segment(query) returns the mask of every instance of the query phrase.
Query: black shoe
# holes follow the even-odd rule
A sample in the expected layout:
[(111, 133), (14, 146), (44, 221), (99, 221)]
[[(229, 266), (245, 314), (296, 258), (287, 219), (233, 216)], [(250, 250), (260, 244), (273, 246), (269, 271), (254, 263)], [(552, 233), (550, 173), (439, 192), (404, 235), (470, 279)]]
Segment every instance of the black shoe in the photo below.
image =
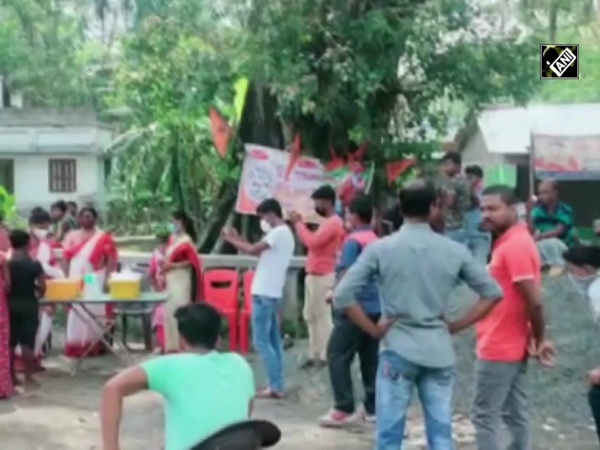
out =
[(309, 359), (304, 362), (304, 363), (300, 365), (299, 369), (302, 370), (306, 370), (314, 368), (316, 365), (316, 361), (312, 359)]
[(328, 367), (327, 361), (321, 360), (319, 360), (314, 363), (316, 364), (314, 364), (317, 369), (322, 369)]

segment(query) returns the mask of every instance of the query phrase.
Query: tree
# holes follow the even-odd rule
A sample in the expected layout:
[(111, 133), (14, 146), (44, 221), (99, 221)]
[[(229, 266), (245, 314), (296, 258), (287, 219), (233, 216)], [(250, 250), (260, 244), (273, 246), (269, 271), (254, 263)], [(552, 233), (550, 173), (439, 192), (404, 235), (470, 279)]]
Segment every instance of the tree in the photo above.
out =
[(371, 144), (370, 155), (376, 162), (402, 157), (414, 143), (424, 139), (429, 128), (445, 134), (448, 118), (448, 105), (460, 101), (471, 111), (477, 111), (483, 104), (501, 100), (525, 101), (532, 92), (537, 66), (530, 42), (516, 35), (481, 32), (482, 13), (465, 0), (446, 0), (439, 2), (395, 0), (309, 0), (294, 2), (275, 0), (267, 2), (254, 2), (247, 13), (246, 32), (240, 36), (239, 48), (244, 48), (244, 69), (261, 82), (277, 97), (279, 114), (288, 126), (301, 131), (308, 147), (321, 157), (328, 157), (330, 147), (344, 150), (366, 141)]
[(90, 87), (90, 66), (98, 54), (95, 43), (87, 41), (82, 23), (82, 18), (76, 14), (67, 13), (59, 2), (50, 2), (31, 0), (5, 0), (0, 7), (0, 16), (2, 23), (0, 30), (0, 72), (13, 91), (17, 90), (22, 93), (26, 106), (55, 106), (59, 107), (89, 105), (93, 105), (93, 92)]
[[(494, 31), (494, 17), (465, 0), (333, 0), (263, 1), (231, 0), (219, 2), (175, 0), (94, 1), (97, 18), (104, 24), (108, 12), (119, 4), (123, 14), (130, 15), (128, 34), (90, 46), (81, 37), (87, 27), (81, 16), (64, 14), (53, 2), (7, 0), (0, 13), (9, 19), (0, 36), (0, 69), (31, 91), (32, 104), (92, 104), (123, 133), (112, 150), (117, 161), (112, 178), (113, 204), (130, 225), (152, 219), (150, 211), (176, 204), (191, 211), (205, 230), (204, 250), (213, 246), (218, 229), (232, 210), (244, 141), (284, 148), (296, 133), (301, 133), (304, 150), (326, 160), (332, 148), (343, 155), (368, 141), (368, 156), (380, 169), (385, 161), (398, 159), (410, 153), (429, 153), (436, 144), (436, 136), (445, 134), (450, 113), (458, 105), (471, 114), (493, 101), (526, 102), (538, 77), (535, 46), (517, 33)], [(242, 75), (252, 80), (242, 120), (236, 125), (237, 134), (226, 160), (218, 159), (210, 140), (208, 109), (215, 106), (229, 116), (235, 81)]]
[(122, 54), (113, 67), (111, 87), (105, 100), (108, 107), (118, 111), (127, 111), (117, 117), (123, 132), (130, 136), (119, 149), (117, 170), (112, 179), (113, 202), (119, 211), (129, 211), (128, 224), (144, 222), (147, 209), (155, 209), (166, 221), (169, 208), (179, 207), (191, 213), (212, 244), (215, 240), (214, 231), (206, 225), (214, 211), (219, 211), (220, 225), (224, 219), (223, 209), (230, 213), (234, 194), (233, 188), (240, 170), (235, 170), (233, 159), (221, 161), (212, 147), (207, 110), (213, 105), (220, 105), (224, 109), (231, 104), (233, 96), (234, 74), (228, 54), (220, 50), (225, 36), (210, 24), (215, 18), (211, 11), (194, 2), (173, 2), (141, 22), (122, 43)]

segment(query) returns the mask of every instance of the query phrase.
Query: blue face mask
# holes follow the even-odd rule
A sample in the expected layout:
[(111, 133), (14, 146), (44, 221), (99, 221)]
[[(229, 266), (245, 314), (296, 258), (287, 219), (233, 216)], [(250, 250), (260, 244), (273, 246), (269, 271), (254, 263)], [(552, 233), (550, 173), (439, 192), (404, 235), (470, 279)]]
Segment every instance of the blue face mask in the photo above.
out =
[(169, 223), (168, 224), (168, 229), (170, 234), (175, 234), (177, 230), (175, 225), (171, 222)]

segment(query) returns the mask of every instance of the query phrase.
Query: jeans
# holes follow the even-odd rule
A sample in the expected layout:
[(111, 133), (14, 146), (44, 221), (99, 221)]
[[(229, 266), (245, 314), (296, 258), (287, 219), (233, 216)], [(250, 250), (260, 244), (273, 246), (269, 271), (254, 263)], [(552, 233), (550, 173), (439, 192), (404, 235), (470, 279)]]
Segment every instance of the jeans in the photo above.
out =
[(253, 303), (252, 318), (252, 335), (254, 347), (260, 356), (265, 367), (270, 390), (281, 393), (284, 389), (283, 348), (280, 334), (280, 330), (278, 316), (278, 311), (281, 300), (282, 299), (257, 295), (253, 295), (252, 299)]
[(459, 229), (455, 229), (445, 230), (444, 235), (452, 240), (461, 244), (467, 245), (468, 243), (468, 238), (467, 231), (463, 228), (457, 228)]
[(429, 450), (454, 450), (454, 445), (452, 437), (452, 399), (454, 376), (453, 367), (441, 368), (432, 368), (414, 364), (392, 351), (387, 350), (380, 353), (379, 360), (376, 387), (376, 413), (377, 417), (376, 426), (376, 450), (397, 450), (401, 448), (403, 439), (407, 411), (411, 404), (415, 386), (424, 412), (427, 441)]
[(512, 443), (509, 450), (531, 450), (529, 419), (528, 399), (526, 389), (527, 362), (496, 362), (481, 360), (477, 360), (475, 368), (475, 396), (472, 414), (472, 422), (475, 428), (477, 448), (488, 450), (499, 450), (507, 448), (501, 444), (502, 422), (506, 424), (511, 435)]
[[(355, 404), (353, 392), (353, 384), (351, 374), (351, 366), (356, 354), (359, 356), (360, 370), (365, 393), (364, 407), (367, 414), (371, 415), (375, 414), (375, 386), (379, 347), (379, 341), (373, 338), (352, 322), (342, 313), (336, 312), (334, 318), (334, 327), (328, 343), (327, 357), (330, 379), (332, 387), (334, 400), (334, 409), (349, 414), (355, 413)], [(379, 315), (368, 315), (375, 324), (379, 319)]]
[(588, 399), (589, 405), (591, 409), (599, 441), (600, 441), (600, 386), (592, 386), (588, 392)]

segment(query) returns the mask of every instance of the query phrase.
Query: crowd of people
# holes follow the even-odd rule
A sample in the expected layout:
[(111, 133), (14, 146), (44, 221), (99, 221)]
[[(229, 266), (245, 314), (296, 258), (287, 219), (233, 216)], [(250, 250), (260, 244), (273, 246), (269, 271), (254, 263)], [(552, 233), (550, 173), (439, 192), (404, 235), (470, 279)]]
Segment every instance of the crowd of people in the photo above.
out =
[[(203, 303), (179, 308), (172, 318), (179, 332), (179, 347), (205, 357), (217, 377), (199, 393), (187, 397), (187, 381), (165, 382), (164, 375), (195, 359), (186, 354), (172, 354), (124, 372), (106, 385), (102, 418), (105, 450), (117, 450), (122, 397), (147, 388), (163, 394), (167, 402), (167, 450), (186, 449), (226, 424), (250, 416), (254, 398), (284, 399), (286, 388), (279, 315), (286, 273), (296, 248), (293, 233), (308, 250), (303, 315), (309, 334), (308, 354), (297, 370), (329, 370), (333, 400), (332, 408), (318, 421), (322, 426), (339, 427), (367, 422), (375, 423), (377, 450), (401, 449), (407, 412), (416, 388), (424, 413), (428, 445), (433, 450), (452, 449), (452, 399), (455, 357), (451, 336), (474, 325), (476, 329), (475, 395), (472, 414), (478, 449), (488, 450), (501, 449), (501, 422), (508, 426), (515, 450), (531, 450), (531, 440), (526, 381), (528, 360), (534, 357), (544, 368), (554, 366), (554, 347), (547, 333), (540, 287), (546, 247), (563, 249), (577, 249), (571, 210), (558, 200), (557, 184), (547, 181), (540, 185), (539, 199), (527, 203), (524, 221), (520, 216), (515, 192), (507, 186), (483, 186), (483, 169), (472, 165), (463, 170), (459, 154), (449, 153), (442, 158), (439, 178), (416, 180), (401, 189), (394, 233), (382, 238), (375, 233), (373, 205), (368, 197), (357, 195), (340, 215), (335, 189), (323, 185), (312, 194), (316, 213), (323, 218), (316, 230), (294, 211), (287, 214), (291, 227), (286, 223), (283, 209), (276, 199), (267, 199), (256, 208), (263, 236), (258, 242), (249, 242), (231, 228), (225, 228), (221, 236), (241, 252), (259, 257), (251, 289), (253, 344), (265, 367), (267, 384), (254, 392), (253, 374), (245, 362), (235, 355), (216, 357), (217, 329), (202, 324), (218, 322), (213, 310)], [(463, 282), (478, 294), (479, 300), (462, 316), (451, 320), (446, 316), (452, 291)], [(357, 355), (364, 389), (363, 405), (356, 405), (350, 367)], [(206, 378), (207, 369), (197, 360), (186, 379)], [(204, 405), (219, 402), (219, 415), (204, 421)], [(208, 425), (193, 429), (185, 415)], [(599, 404), (597, 387), (590, 392), (590, 403)], [(591, 371), (589, 380), (600, 380), (600, 371)], [(155, 375), (158, 364), (162, 367), (160, 376)], [(579, 267), (590, 268), (578, 260)], [(235, 393), (238, 401), (228, 398)]]
[[(559, 200), (557, 183), (547, 181), (540, 183), (538, 197), (526, 202), (525, 221), (520, 219), (514, 190), (506, 186), (483, 186), (483, 171), (478, 165), (463, 168), (459, 153), (447, 153), (441, 160), (439, 176), (407, 183), (400, 192), (394, 232), (384, 237), (375, 233), (373, 203), (364, 195), (354, 196), (341, 215), (334, 188), (322, 185), (312, 195), (316, 212), (322, 219), (317, 228), (307, 224), (296, 211), (284, 212), (277, 199), (265, 199), (256, 210), (263, 236), (256, 242), (250, 242), (229, 226), (222, 230), (222, 238), (243, 253), (259, 257), (251, 287), (253, 344), (265, 367), (267, 385), (255, 390), (252, 369), (240, 355), (216, 353), (221, 321), (218, 312), (202, 300), (202, 265), (194, 246), (196, 236), (192, 221), (184, 212), (173, 213), (168, 232), (160, 236), (149, 267), (153, 289), (167, 291), (170, 299), (156, 312), (155, 325), (162, 355), (125, 371), (108, 382), (103, 394), (102, 423), (104, 450), (118, 450), (123, 397), (148, 389), (162, 394), (166, 401), (166, 450), (186, 450), (224, 426), (250, 417), (254, 398), (280, 400), (286, 396), (285, 367), (279, 315), (287, 272), (298, 240), (307, 248), (303, 317), (307, 325), (309, 341), (308, 354), (297, 370), (329, 370), (334, 405), (318, 421), (324, 427), (341, 427), (369, 421), (375, 425), (377, 450), (398, 450), (405, 436), (405, 423), (415, 387), (423, 410), (428, 444), (432, 450), (452, 450), (452, 399), (455, 357), (451, 336), (475, 325), (477, 358), (474, 370), (475, 395), (472, 412), (478, 449), (500, 449), (502, 422), (509, 428), (515, 450), (529, 450), (531, 446), (526, 380), (528, 360), (534, 357), (543, 367), (553, 367), (555, 350), (546, 329), (540, 285), (543, 266), (566, 265), (575, 273), (596, 274), (599, 264), (579, 247), (571, 209)], [(35, 357), (42, 355), (52, 311), (37, 304), (46, 278), (79, 277), (92, 272), (105, 282), (118, 265), (118, 254), (112, 236), (97, 228), (97, 212), (91, 207), (72, 210), (63, 202), (56, 202), (48, 213), (40, 207), (32, 210), (28, 230), (4, 230), (0, 235), (2, 278), (8, 302), (0, 302), (0, 338), (11, 344), (0, 348), (0, 397), (10, 397), (17, 383), (15, 355), (22, 359), (26, 383), (34, 383)], [(66, 355), (73, 357), (99, 355), (107, 350), (98, 335), (104, 330), (85, 324), (71, 310), (67, 319)], [(458, 318), (446, 317), (452, 291), (464, 283), (478, 295), (478, 300)], [(364, 395), (362, 406), (355, 402), (350, 366), (358, 354)], [(600, 421), (598, 387), (590, 390), (590, 400)], [(63, 248), (64, 263), (53, 260), (51, 247)], [(600, 371), (590, 371), (591, 384), (600, 384)], [(108, 307), (97, 315), (110, 318), (113, 313)], [(196, 389), (196, 379), (203, 379), (203, 389)]]

